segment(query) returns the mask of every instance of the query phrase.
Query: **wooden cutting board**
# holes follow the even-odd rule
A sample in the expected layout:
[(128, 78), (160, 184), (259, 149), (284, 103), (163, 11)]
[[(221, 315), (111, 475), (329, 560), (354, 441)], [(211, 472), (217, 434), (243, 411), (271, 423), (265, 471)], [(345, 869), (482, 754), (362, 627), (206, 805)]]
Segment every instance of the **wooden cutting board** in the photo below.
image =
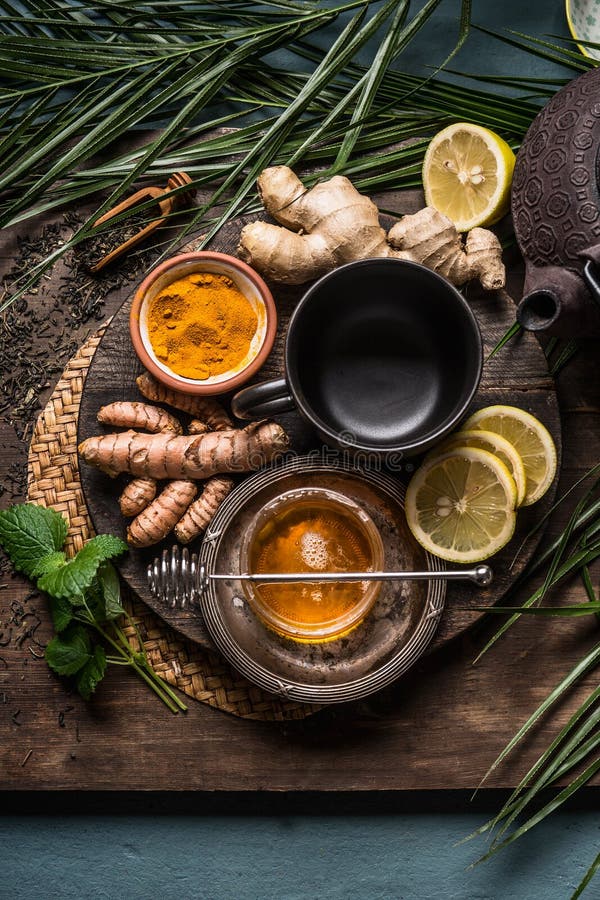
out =
[[(549, 376), (545, 354), (533, 335), (525, 333), (485, 363), (481, 383), (470, 412), (487, 405), (499, 403), (516, 405), (529, 411), (543, 422), (554, 437), (560, 460), (561, 432), (558, 404), (553, 379)], [(540, 503), (519, 512), (516, 532), (512, 541), (491, 560), (495, 576), (493, 585), (484, 591), (463, 583), (449, 584), (446, 608), (430, 650), (438, 648), (462, 633), (483, 615), (472, 608), (498, 603), (532, 556), (543, 534), (541, 529), (519, 555), (518, 562), (511, 568), (513, 557), (522, 539), (551, 506), (556, 490), (556, 481)], [(141, 399), (134, 381), (142, 369), (130, 342), (128, 324), (130, 298), (115, 315), (96, 352), (85, 383), (80, 407), (78, 440), (106, 431), (95, 419), (101, 405), (118, 400)], [(170, 547), (174, 541), (168, 538), (163, 544), (141, 551), (131, 551), (120, 565), (121, 576), (163, 619), (183, 634), (204, 647), (211, 648), (212, 643), (197, 610), (172, 609), (149, 593), (146, 582), (146, 566), (165, 546)], [(117, 499), (125, 483), (122, 479), (112, 480), (98, 470), (81, 464), (81, 481), (93, 524), (97, 532), (107, 532), (124, 536), (126, 523), (120, 514)], [(514, 320), (514, 302), (504, 290), (490, 295), (472, 283), (464, 292), (479, 322), (486, 357)], [(271, 284), (279, 315), (278, 334), (271, 354), (254, 382), (282, 376), (283, 354), (287, 322), (306, 286), (288, 287)], [(289, 413), (276, 418), (290, 434), (292, 450), (303, 453), (320, 446), (318, 438), (298, 414)], [(210, 244), (210, 249), (235, 255), (241, 227), (256, 217), (240, 217), (223, 227)], [(410, 459), (400, 477), (407, 480), (418, 459)], [(394, 219), (382, 217), (384, 227), (389, 228)], [(196, 249), (197, 239), (184, 249)]]

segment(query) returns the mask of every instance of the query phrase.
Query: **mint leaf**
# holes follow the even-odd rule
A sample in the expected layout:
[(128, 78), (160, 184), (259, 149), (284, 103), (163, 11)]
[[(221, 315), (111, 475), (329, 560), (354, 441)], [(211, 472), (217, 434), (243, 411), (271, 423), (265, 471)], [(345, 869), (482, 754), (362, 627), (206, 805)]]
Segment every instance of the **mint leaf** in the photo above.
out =
[(73, 610), (70, 602), (66, 599), (50, 598), (50, 607), (55, 631), (58, 633), (62, 632), (70, 623), (73, 617)]
[(108, 534), (100, 534), (91, 539), (87, 542), (86, 547), (93, 546), (97, 551), (101, 560), (107, 560), (120, 555), (128, 550), (128, 545), (118, 538)]
[(82, 595), (89, 588), (95, 577), (102, 558), (94, 545), (90, 541), (80, 550), (74, 558), (68, 561), (60, 568), (45, 574), (38, 580), (38, 588), (55, 597), (75, 599), (76, 595)]
[(118, 538), (108, 535), (98, 535), (87, 542), (74, 558), (68, 561), (61, 567), (42, 576), (38, 582), (38, 587), (55, 597), (69, 597), (76, 603), (76, 595), (83, 595), (90, 587), (96, 576), (98, 569), (102, 562), (110, 558), (121, 554), (127, 549), (127, 545)]
[(104, 603), (105, 614), (105, 618), (109, 620), (115, 619), (124, 613), (124, 609), (121, 604), (120, 595), (120, 584), (117, 572), (112, 564), (106, 562), (101, 565), (98, 571), (98, 578), (102, 591)]
[(66, 563), (66, 557), (64, 551), (58, 550), (60, 551), (54, 551), (40, 558), (33, 567), (30, 573), (30, 578), (36, 578), (61, 567)]
[(46, 647), (45, 656), (48, 665), (57, 673), (63, 675), (73, 675), (85, 666), (92, 657), (92, 650), (90, 637), (87, 631), (81, 624), (71, 624), (63, 633), (53, 638)]
[(86, 664), (81, 668), (77, 674), (76, 681), (77, 688), (79, 693), (85, 700), (89, 700), (91, 695), (95, 690), (98, 684), (104, 676), (107, 664), (104, 650), (100, 645), (96, 645), (92, 656)]
[(0, 512), (0, 543), (11, 560), (15, 569), (30, 577), (33, 570), (40, 558), (48, 555), (54, 551), (59, 551), (63, 547), (67, 532), (67, 523), (63, 516), (52, 509), (29, 504), (18, 504)]
[[(85, 603), (90, 614), (96, 623), (103, 623), (116, 619), (125, 612), (120, 600), (120, 582), (114, 566), (109, 562), (102, 562), (99, 567), (95, 578), (86, 592)], [(79, 598), (69, 597), (69, 604), (77, 605)]]

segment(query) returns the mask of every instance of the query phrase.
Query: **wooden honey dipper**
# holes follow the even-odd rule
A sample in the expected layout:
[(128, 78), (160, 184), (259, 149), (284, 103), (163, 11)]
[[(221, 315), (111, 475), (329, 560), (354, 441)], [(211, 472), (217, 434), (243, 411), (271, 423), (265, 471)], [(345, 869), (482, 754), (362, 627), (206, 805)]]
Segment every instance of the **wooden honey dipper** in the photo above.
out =
[(195, 188), (171, 196), (172, 191), (190, 184), (192, 180), (186, 172), (177, 172), (169, 177), (166, 187), (150, 186), (142, 188), (97, 219), (93, 224), (94, 228), (103, 224), (124, 211), (132, 208), (146, 200), (155, 199), (160, 210), (160, 216), (152, 221), (89, 267), (91, 272), (98, 273), (106, 266), (148, 237), (161, 223), (168, 216), (178, 207), (190, 204), (195, 194)]

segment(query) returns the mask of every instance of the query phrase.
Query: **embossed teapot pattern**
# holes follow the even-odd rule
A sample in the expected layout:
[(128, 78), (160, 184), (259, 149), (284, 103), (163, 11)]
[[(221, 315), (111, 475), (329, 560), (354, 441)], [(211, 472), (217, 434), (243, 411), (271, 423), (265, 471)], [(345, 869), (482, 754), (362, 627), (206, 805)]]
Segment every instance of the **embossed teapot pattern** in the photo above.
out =
[(575, 79), (558, 92), (534, 120), (518, 153), (512, 188), (512, 212), (516, 236), (527, 265), (524, 295), (517, 312), (518, 321), (527, 329), (565, 336), (600, 334), (600, 205), (598, 155), (600, 144), (600, 69), (593, 69)]

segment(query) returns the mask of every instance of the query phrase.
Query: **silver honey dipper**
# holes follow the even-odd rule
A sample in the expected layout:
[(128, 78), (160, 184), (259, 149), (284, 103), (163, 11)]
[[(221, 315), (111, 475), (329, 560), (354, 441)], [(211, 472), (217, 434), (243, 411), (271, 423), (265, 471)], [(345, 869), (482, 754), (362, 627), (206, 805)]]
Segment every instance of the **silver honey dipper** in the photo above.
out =
[(192, 601), (205, 592), (211, 581), (230, 580), (275, 584), (279, 583), (376, 581), (409, 580), (465, 580), (473, 582), (482, 588), (492, 584), (493, 572), (489, 566), (481, 564), (471, 569), (428, 571), (370, 572), (329, 572), (234, 574), (208, 573), (204, 565), (198, 563), (197, 554), (190, 554), (188, 550), (173, 546), (170, 552), (166, 550), (147, 567), (148, 583), (152, 594), (173, 606), (178, 604), (184, 607), (188, 601)]

